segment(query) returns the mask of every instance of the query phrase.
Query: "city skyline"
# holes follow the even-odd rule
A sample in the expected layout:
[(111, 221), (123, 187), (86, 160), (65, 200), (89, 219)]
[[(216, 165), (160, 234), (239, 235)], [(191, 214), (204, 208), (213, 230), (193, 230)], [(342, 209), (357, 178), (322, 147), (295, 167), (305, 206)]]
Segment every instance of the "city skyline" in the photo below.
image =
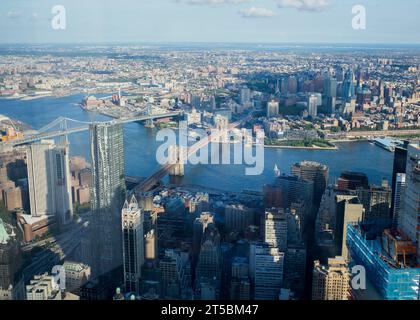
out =
[(417, 24), (418, 0), (407, 0), (404, 5), (375, 0), (358, 3), (348, 0), (119, 0), (61, 0), (5, 0), (0, 3), (0, 300), (163, 300), (160, 315), (204, 315), (204, 308), (173, 306), (171, 299), (195, 306), (199, 300), (216, 301), (205, 314), (250, 315), (265, 307), (262, 300), (420, 300), (420, 46)]
[[(419, 1), (407, 0), (403, 6), (393, 5), (391, 1), (370, 1), (363, 4), (348, 0), (343, 1), (329, 0), (180, 0), (140, 1), (123, 0), (118, 2), (93, 0), (88, 2), (63, 0), (59, 3), (66, 8), (66, 30), (55, 30), (50, 26), (54, 15), (51, 10), (58, 3), (50, 0), (35, 3), (23, 0), (12, 1), (5, 0), (0, 5), (0, 43), (158, 43), (268, 43), (275, 44), (288, 43), (363, 44), (420, 44), (420, 35), (416, 28), (416, 13), (420, 8)], [(363, 5), (366, 9), (366, 30), (356, 30), (352, 28), (352, 8), (356, 5)]]

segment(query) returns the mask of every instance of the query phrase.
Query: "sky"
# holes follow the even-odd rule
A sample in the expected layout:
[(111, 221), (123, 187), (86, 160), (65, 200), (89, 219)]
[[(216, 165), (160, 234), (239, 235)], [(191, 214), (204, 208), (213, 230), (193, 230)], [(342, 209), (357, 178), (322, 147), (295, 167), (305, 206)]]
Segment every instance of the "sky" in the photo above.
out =
[[(0, 0), (0, 43), (128, 43), (197, 42), (258, 43), (335, 43), (420, 44), (420, 24), (419, 20), (420, 0), (405, 0), (401, 1), (387, 0)], [(363, 5), (366, 10), (366, 29), (356, 30), (352, 27), (353, 14), (351, 9), (356, 5)], [(51, 22), (54, 16), (51, 9), (56, 5), (62, 5), (65, 9), (66, 25), (65, 30), (53, 28)]]

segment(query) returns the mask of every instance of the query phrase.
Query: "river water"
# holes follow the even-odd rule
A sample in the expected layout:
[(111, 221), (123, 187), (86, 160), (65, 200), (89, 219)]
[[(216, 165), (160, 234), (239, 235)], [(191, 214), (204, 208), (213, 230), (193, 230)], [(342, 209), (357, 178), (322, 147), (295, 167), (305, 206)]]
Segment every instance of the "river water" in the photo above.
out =
[[(392, 171), (393, 154), (367, 142), (352, 142), (348, 143), (339, 143), (339, 151), (329, 150), (298, 150), (270, 148), (265, 149), (265, 159), (264, 172), (257, 176), (245, 176), (245, 165), (186, 165), (186, 176), (181, 179), (180, 184), (192, 184), (229, 191), (240, 191), (245, 189), (261, 191), (263, 185), (272, 182), (274, 177), (273, 169), (276, 163), (282, 173), (289, 173), (292, 164), (303, 160), (316, 161), (328, 165), (330, 169), (330, 180), (334, 181), (342, 172), (347, 170), (363, 172), (367, 174), (371, 182), (379, 184), (382, 178), (390, 179)], [(0, 99), (0, 113), (26, 123), (35, 129), (39, 129), (57, 118), (61, 116), (83, 121), (103, 121), (111, 119), (100, 114), (83, 111), (77, 104), (83, 99), (83, 95), (75, 95), (66, 97), (56, 98), (50, 97), (27, 101)], [(147, 176), (152, 174), (159, 166), (156, 160), (156, 151), (161, 142), (156, 142), (156, 135), (157, 129), (146, 129), (142, 124), (131, 123), (124, 126), (125, 151), (126, 174), (132, 176)], [(89, 159), (89, 138), (87, 132), (74, 134), (69, 138), (71, 155), (82, 155)]]

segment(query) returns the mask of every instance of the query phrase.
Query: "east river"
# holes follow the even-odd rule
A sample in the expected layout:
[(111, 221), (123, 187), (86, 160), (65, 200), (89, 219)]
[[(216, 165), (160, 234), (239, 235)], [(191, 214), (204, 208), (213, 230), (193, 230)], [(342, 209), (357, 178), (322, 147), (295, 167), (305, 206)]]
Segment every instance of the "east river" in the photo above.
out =
[[(181, 179), (180, 184), (197, 185), (228, 191), (240, 191), (244, 189), (261, 191), (263, 185), (273, 181), (274, 174), (273, 170), (276, 164), (282, 173), (289, 173), (291, 165), (302, 160), (316, 161), (328, 165), (330, 169), (330, 180), (332, 181), (339, 176), (341, 172), (348, 170), (362, 172), (367, 174), (371, 182), (379, 184), (382, 178), (391, 179), (393, 154), (367, 142), (347, 142), (338, 144), (339, 150), (304, 150), (269, 148), (265, 149), (264, 172), (257, 176), (245, 176), (245, 165), (186, 165), (186, 176)], [(82, 110), (77, 104), (83, 99), (83, 95), (75, 95), (67, 97), (55, 98), (50, 97), (27, 101), (0, 99), (0, 114), (19, 120), (29, 125), (34, 129), (39, 129), (57, 118), (61, 116), (83, 121), (105, 121), (111, 119), (103, 115)], [(161, 143), (156, 141), (156, 133), (158, 129), (148, 129), (138, 123), (132, 123), (124, 125), (126, 175), (147, 177), (160, 167), (156, 160), (156, 151)], [(71, 155), (82, 155), (89, 159), (89, 137), (87, 131), (69, 136)]]

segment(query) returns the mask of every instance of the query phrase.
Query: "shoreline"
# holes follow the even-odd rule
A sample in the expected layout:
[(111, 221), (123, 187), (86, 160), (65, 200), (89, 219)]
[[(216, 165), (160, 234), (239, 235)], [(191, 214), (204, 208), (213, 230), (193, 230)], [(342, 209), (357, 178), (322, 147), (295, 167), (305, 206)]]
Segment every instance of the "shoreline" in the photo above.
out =
[(268, 145), (264, 145), (264, 148), (275, 148), (282, 149), (307, 150), (326, 151), (338, 151), (339, 149), (337, 146), (333, 147), (312, 147), (308, 147), (288, 146), (284, 146)]

